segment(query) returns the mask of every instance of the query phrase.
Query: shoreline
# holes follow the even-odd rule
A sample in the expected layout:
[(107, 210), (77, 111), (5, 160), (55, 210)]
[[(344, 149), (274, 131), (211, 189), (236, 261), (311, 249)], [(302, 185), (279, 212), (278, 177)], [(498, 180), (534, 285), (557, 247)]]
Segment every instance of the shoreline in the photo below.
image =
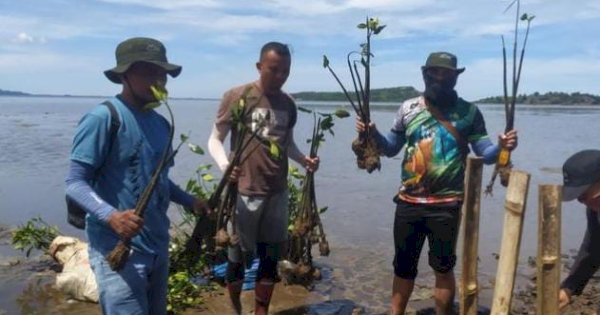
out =
[[(323, 279), (314, 282), (307, 287), (299, 285), (287, 285), (282, 282), (277, 284), (272, 302), (271, 313), (283, 315), (296, 315), (327, 311), (338, 310), (338, 314), (386, 314), (391, 290), (391, 263), (384, 257), (375, 257), (370, 253), (354, 248), (333, 248), (330, 257), (315, 257), (315, 266), (321, 269)], [(60, 266), (49, 256), (43, 254), (28, 258), (12, 256), (8, 257), (0, 257), (0, 292), (10, 292), (9, 297), (4, 293), (0, 310), (0, 314), (27, 314), (31, 312), (72, 315), (84, 313), (89, 314), (102, 314), (97, 304), (70, 300), (54, 287), (55, 275), (60, 271)], [(519, 274), (516, 281), (513, 293), (512, 314), (518, 315), (533, 314), (535, 310), (535, 259), (530, 257), (525, 276)], [(431, 271), (424, 267), (418, 277), (406, 314), (434, 314), (433, 287), (434, 279)], [(600, 275), (591, 280), (582, 296), (576, 298), (561, 314), (569, 315), (582, 314), (597, 314), (594, 309), (600, 305)], [(215, 291), (203, 294), (204, 303), (197, 308), (187, 310), (182, 314), (225, 314), (231, 312), (225, 288), (221, 287)], [(488, 275), (479, 277), (479, 314), (489, 314), (493, 296), (494, 279)], [(572, 249), (568, 254), (563, 254), (561, 264), (563, 279), (577, 251)], [(253, 309), (253, 291), (244, 291), (242, 298), (244, 309), (249, 310)], [(0, 226), (0, 244), (7, 246), (8, 228)], [(460, 294), (457, 290), (455, 301), (456, 310)], [(386, 264), (390, 270), (382, 269)], [(457, 272), (457, 282), (461, 278)]]

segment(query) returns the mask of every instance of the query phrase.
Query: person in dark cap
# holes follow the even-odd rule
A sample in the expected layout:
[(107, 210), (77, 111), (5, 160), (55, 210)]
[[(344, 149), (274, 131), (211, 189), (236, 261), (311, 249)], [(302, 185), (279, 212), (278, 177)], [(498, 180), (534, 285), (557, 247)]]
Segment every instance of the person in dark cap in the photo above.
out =
[[(173, 161), (159, 174), (158, 181), (143, 218), (134, 213), (137, 201), (149, 182), (161, 159), (162, 151), (171, 150), (169, 139), (170, 123), (153, 109), (158, 102), (151, 90), (151, 85), (166, 91), (167, 75), (178, 77), (182, 67), (168, 62), (164, 45), (155, 39), (147, 38), (130, 38), (120, 43), (116, 50), (116, 67), (103, 72), (111, 82), (122, 85), (121, 93), (94, 108), (81, 119), (76, 130), (71, 151), (69, 172), (66, 179), (66, 195), (85, 211), (85, 229), (89, 244), (89, 258), (98, 285), (100, 305), (104, 314), (166, 314), (168, 267), (169, 221), (166, 212), (171, 200), (199, 214), (208, 210), (205, 201), (196, 198), (183, 191), (168, 178), (169, 169)], [(111, 270), (105, 257), (113, 250), (119, 240), (131, 238), (131, 251), (124, 267), (117, 271)]]
[(580, 295), (588, 282), (600, 266), (600, 150), (584, 150), (576, 153), (567, 159), (563, 165), (563, 180), (562, 201), (569, 201), (576, 200), (586, 206), (587, 227), (584, 238), (577, 255), (568, 275), (561, 284), (559, 294), (559, 305), (562, 310), (570, 303), (573, 295)]
[[(393, 290), (391, 302), (392, 314), (404, 314), (418, 272), (417, 267), (424, 240), (428, 239), (429, 251), (429, 264), (435, 272), (435, 285), (434, 294), (436, 314), (452, 314), (455, 291), (455, 279), (453, 271), (456, 261), (455, 247), (459, 228), (463, 198), (465, 162), (470, 148), (478, 156), (483, 157), (485, 163), (490, 164), (495, 162), (501, 147), (513, 150), (517, 145), (517, 133), (513, 130), (499, 136), (497, 145), (492, 143), (486, 130), (484, 119), (477, 106), (460, 98), (454, 88), (459, 75), (466, 69), (457, 67), (457, 57), (449, 52), (432, 52), (421, 69), (426, 89), (421, 96), (405, 101), (397, 111), (391, 130), (386, 135), (380, 134), (373, 122), (369, 127), (375, 136), (380, 152), (389, 157), (396, 156), (405, 145), (399, 193), (394, 197), (396, 208), (393, 231), (395, 248)], [(359, 118), (356, 125), (358, 133), (367, 128)]]

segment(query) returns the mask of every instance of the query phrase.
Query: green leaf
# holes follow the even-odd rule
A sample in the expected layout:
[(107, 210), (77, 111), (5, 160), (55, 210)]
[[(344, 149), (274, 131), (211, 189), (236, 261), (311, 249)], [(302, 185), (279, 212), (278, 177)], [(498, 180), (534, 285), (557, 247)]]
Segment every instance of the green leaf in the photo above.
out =
[(369, 18), (368, 23), (368, 28), (373, 31), (376, 30), (379, 25), (379, 19), (377, 18)]
[(326, 55), (323, 55), (323, 67), (325, 68), (329, 67), (329, 61)]
[(300, 106), (299, 106), (296, 108), (300, 111), (307, 113), (312, 113), (313, 111), (304, 107)]
[(143, 107), (144, 110), (149, 110), (157, 108), (161, 106), (163, 104), (160, 102), (156, 101), (154, 102), (150, 102), (145, 104)]
[(213, 165), (211, 164), (200, 164), (202, 165), (198, 166), (197, 171), (202, 171), (211, 169)]
[(180, 138), (181, 142), (186, 142), (189, 138), (189, 136), (185, 134), (180, 134)]
[(327, 116), (329, 117), (325, 117), (321, 122), (320, 126), (322, 130), (329, 130), (332, 126), (333, 128), (333, 120), (332, 116)]
[(214, 176), (211, 174), (207, 174), (209, 173), (205, 174), (204, 174), (201, 176), (204, 181), (209, 182), (213, 181), (214, 180)]
[(340, 108), (341, 109), (337, 109), (334, 113), (335, 116), (339, 118), (345, 118), (350, 116), (350, 113), (344, 109)]
[(281, 151), (279, 145), (274, 141), (269, 141), (270, 143), (270, 155), (274, 158), (279, 159), (281, 156)]
[(200, 146), (195, 144), (189, 143), (188, 146), (189, 149), (193, 152), (200, 155), (204, 155), (205, 153), (205, 152)]
[(321, 214), (327, 211), (328, 209), (327, 205), (326, 207), (321, 208), (319, 209), (319, 213)]
[(374, 30), (374, 34), (378, 34), (387, 26), (385, 25), (381, 25), (383, 26), (379, 26)]
[(151, 85), (150, 88), (155, 99), (160, 102), (162, 101), (166, 101), (168, 97), (168, 93), (166, 89), (162, 86), (156, 85)]
[(363, 29), (367, 28), (367, 24), (363, 23), (361, 23), (357, 25), (357, 28), (362, 29)]

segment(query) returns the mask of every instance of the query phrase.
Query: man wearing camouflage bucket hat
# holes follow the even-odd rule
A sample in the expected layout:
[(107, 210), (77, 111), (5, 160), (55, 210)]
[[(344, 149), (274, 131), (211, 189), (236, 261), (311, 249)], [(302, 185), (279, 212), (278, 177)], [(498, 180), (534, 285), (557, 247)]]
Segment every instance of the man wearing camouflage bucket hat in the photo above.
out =
[[(121, 93), (94, 108), (83, 117), (77, 126), (70, 158), (70, 167), (66, 182), (67, 198), (73, 200), (85, 213), (85, 229), (89, 242), (89, 259), (97, 281), (101, 308), (104, 314), (166, 314), (166, 304), (168, 269), (169, 221), (166, 212), (171, 200), (199, 214), (207, 210), (206, 202), (184, 192), (168, 178), (168, 166), (163, 170), (142, 218), (134, 213), (137, 201), (148, 184), (164, 150), (170, 147), (169, 138), (170, 125), (167, 120), (153, 109), (157, 101), (151, 90), (151, 85), (166, 91), (167, 73), (174, 78), (180, 74), (181, 66), (169, 63), (164, 45), (153, 38), (130, 38), (120, 43), (116, 50), (117, 66), (103, 72), (109, 80), (122, 86)], [(112, 271), (105, 257), (113, 250), (120, 239), (131, 239), (131, 251), (124, 267), (117, 271)]]
[[(421, 69), (425, 87), (423, 95), (406, 101), (399, 108), (390, 131), (385, 135), (378, 132), (374, 123), (369, 126), (375, 136), (380, 151), (388, 157), (393, 157), (405, 146), (400, 189), (394, 199), (396, 206), (394, 225), (394, 242), (395, 246), (393, 291), (391, 304), (392, 314), (404, 314), (418, 273), (417, 266), (424, 241), (428, 238), (429, 250), (429, 264), (435, 272), (435, 285), (434, 294), (436, 314), (453, 314), (453, 301), (455, 293), (455, 279), (453, 270), (456, 262), (455, 248), (460, 222), (460, 213), (463, 201), (465, 160), (471, 149), (477, 156), (481, 156), (486, 164), (494, 163), (501, 147), (513, 150), (517, 145), (517, 133), (513, 130), (499, 136), (498, 144), (493, 144), (488, 136), (483, 117), (477, 106), (460, 98), (454, 89), (458, 77), (466, 68), (457, 66), (457, 57), (449, 52), (432, 52)], [(356, 125), (357, 131), (362, 132), (367, 127), (359, 120)]]

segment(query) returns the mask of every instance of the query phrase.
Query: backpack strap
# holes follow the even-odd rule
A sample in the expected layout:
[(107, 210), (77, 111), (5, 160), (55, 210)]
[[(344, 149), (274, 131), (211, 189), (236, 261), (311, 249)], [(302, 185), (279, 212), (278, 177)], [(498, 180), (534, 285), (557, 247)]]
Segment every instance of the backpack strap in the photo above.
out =
[[(79, 229), (85, 229), (86, 223), (86, 211), (82, 209), (80, 205), (79, 205), (66, 194), (67, 214), (67, 222), (73, 226)], [(112, 146), (115, 141), (117, 133), (121, 123), (117, 112), (115, 107), (111, 102), (107, 100), (101, 104), (108, 108), (110, 115), (109, 142), (108, 153), (110, 153)], [(104, 163), (95, 171), (95, 177), (97, 177), (101, 170), (104, 165)]]
[(116, 138), (116, 135), (120, 126), (120, 119), (115, 107), (114, 106), (110, 101), (106, 100), (101, 104), (108, 108), (110, 115), (110, 123), (111, 121), (109, 132), (109, 139), (110, 139), (108, 152), (110, 152), (112, 148), (112, 145)]
[(465, 159), (468, 154), (469, 152), (467, 141), (461, 136), (459, 132), (446, 118), (439, 110), (438, 108), (429, 104), (425, 98), (424, 100), (426, 108), (435, 119), (454, 137), (459, 146), (459, 149)]
[[(112, 149), (113, 145), (116, 140), (117, 134), (121, 124), (120, 120), (119, 115), (114, 105), (109, 101), (107, 100), (100, 104), (107, 107), (109, 111), (110, 116), (109, 139), (107, 154), (108, 157)], [(105, 160), (102, 164), (96, 171), (96, 177), (100, 173), (102, 168), (103, 168), (106, 161), (106, 157)]]

